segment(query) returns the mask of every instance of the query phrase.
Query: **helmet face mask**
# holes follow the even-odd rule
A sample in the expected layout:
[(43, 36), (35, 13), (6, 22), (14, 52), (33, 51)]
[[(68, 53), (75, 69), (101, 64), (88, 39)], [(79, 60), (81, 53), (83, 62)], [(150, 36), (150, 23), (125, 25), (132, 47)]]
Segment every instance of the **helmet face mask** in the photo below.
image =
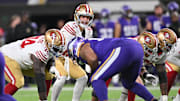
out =
[(131, 7), (127, 5), (125, 5), (122, 7), (123, 11), (123, 15), (128, 18), (132, 18), (134, 15)]
[(45, 33), (45, 37), (46, 45), (49, 50), (49, 53), (54, 56), (58, 57), (62, 55), (64, 49), (65, 49), (64, 45), (65, 47), (65, 36), (64, 38), (63, 33), (62, 35), (58, 29), (51, 29), (49, 30)]
[[(87, 4), (81, 4), (76, 8), (74, 16), (74, 19), (79, 26), (80, 24), (80, 27), (85, 28), (91, 25), (93, 21), (94, 17), (94, 15), (92, 9), (93, 8), (89, 8), (91, 7)], [(87, 23), (85, 22), (84, 24), (84, 21), (81, 21), (80, 17), (83, 16), (89, 18), (89, 22)]]
[(155, 36), (151, 33), (149, 32), (144, 32), (140, 34), (137, 40), (142, 46), (144, 50), (144, 59), (150, 61), (151, 62), (154, 56), (155, 56), (157, 52), (157, 48), (158, 44), (157, 46), (157, 40)]
[(177, 42), (177, 37), (174, 31), (168, 28), (164, 28), (162, 29), (158, 32), (157, 37), (159, 41), (159, 45), (158, 46), (162, 51), (166, 53), (171, 52), (169, 51), (175, 47), (176, 40)]

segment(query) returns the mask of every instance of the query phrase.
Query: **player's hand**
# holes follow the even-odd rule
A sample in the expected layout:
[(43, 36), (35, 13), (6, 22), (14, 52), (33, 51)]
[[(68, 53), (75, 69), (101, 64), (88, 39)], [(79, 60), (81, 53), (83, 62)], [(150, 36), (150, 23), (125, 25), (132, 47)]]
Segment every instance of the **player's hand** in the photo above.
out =
[(159, 100), (160, 101), (168, 101), (168, 96), (166, 95), (162, 95)]
[(55, 66), (51, 66), (49, 72), (53, 74), (55, 74), (56, 68)]
[(157, 86), (157, 85), (159, 81), (158, 77), (157, 77), (153, 75), (148, 73), (147, 75), (146, 73), (145, 83), (148, 84), (152, 84), (153, 86)]

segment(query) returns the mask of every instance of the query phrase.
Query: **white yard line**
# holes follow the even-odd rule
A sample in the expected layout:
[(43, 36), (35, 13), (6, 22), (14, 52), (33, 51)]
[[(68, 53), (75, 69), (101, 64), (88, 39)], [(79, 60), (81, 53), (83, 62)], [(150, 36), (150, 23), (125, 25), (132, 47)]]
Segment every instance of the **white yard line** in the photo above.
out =
[[(38, 89), (35, 87), (28, 87), (26, 88), (22, 88), (19, 90), (24, 91), (35, 91)], [(121, 90), (122, 90), (122, 87), (109, 87), (108, 90), (118, 90), (116, 91)], [(63, 87), (63, 89), (61, 90), (66, 91), (72, 91), (73, 89), (73, 87)], [(146, 87), (150, 90), (154, 90), (161, 89), (159, 87)], [(176, 89), (179, 89), (180, 87), (179, 86), (175, 86), (175, 87), (170, 88), (174, 90)], [(85, 90), (92, 90), (92, 87), (86, 87)], [(51, 88), (52, 90), (52, 87)]]

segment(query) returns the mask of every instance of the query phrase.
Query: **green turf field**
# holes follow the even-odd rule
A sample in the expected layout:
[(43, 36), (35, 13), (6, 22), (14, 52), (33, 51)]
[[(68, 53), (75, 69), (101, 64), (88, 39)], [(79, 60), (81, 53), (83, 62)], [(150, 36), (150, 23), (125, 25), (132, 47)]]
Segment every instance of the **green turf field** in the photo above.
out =
[[(31, 88), (23, 88), (17, 92), (16, 93), (14, 96), (17, 101), (38, 101), (38, 96), (37, 91), (35, 87)], [(71, 101), (72, 98), (73, 88), (72, 86), (68, 86), (64, 87), (60, 96), (59, 101)], [(121, 93), (121, 88), (110, 87), (109, 90), (109, 101), (118, 101), (119, 98)], [(91, 97), (91, 93), (92, 89), (90, 88), (86, 88), (81, 98), (81, 101), (90, 101)], [(152, 88), (148, 88), (156, 98), (159, 98), (160, 96), (160, 92), (159, 87), (150, 87)], [(172, 101), (172, 97), (176, 96), (178, 89), (178, 87), (175, 87), (174, 89), (173, 87), (169, 95), (169, 100), (167, 101)], [(136, 101), (145, 101), (140, 98), (141, 97), (136, 97)], [(50, 101), (51, 93), (50, 91), (50, 95), (48, 97), (48, 101)]]

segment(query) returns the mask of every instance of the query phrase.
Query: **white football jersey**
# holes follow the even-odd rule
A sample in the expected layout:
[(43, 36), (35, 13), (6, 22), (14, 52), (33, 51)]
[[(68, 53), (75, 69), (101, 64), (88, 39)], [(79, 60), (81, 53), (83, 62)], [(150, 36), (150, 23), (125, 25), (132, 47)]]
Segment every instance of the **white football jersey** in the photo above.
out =
[[(156, 53), (158, 54), (154, 57), (153, 58), (152, 60), (146, 60), (144, 59), (143, 65), (156, 64), (160, 64), (165, 63), (166, 58), (167, 60), (168, 53), (163, 52), (161, 53)], [(138, 36), (135, 36), (137, 37), (130, 38), (128, 39), (133, 39), (137, 41)]]
[(169, 61), (169, 62), (174, 64), (178, 66), (179, 68), (180, 66), (180, 38), (178, 38), (175, 49), (171, 51), (168, 57), (167, 56), (167, 61)]
[(19, 40), (15, 42), (13, 42), (9, 44), (5, 45), (0, 48), (0, 51), (5, 55), (3, 56), (7, 56), (12, 59), (18, 62), (20, 65), (22, 69), (32, 69), (33, 61), (31, 59), (30, 54), (33, 54), (37, 58), (42, 61), (42, 62), (47, 63), (50, 58), (52, 58), (52, 55), (50, 55), (47, 47), (46, 46), (44, 37), (43, 35), (41, 36), (30, 37), (22, 40)]
[[(65, 48), (63, 52), (64, 52), (63, 55), (66, 56), (67, 56), (67, 46), (70, 41), (76, 36), (80, 37), (84, 37), (82, 35), (82, 33), (79, 26), (78, 25), (75, 21), (70, 21), (66, 23), (60, 31), (61, 31), (61, 32), (64, 36), (66, 41), (65, 44)], [(93, 34), (93, 31), (91, 27), (87, 27), (89, 28), (85, 28), (85, 38), (92, 38)]]

